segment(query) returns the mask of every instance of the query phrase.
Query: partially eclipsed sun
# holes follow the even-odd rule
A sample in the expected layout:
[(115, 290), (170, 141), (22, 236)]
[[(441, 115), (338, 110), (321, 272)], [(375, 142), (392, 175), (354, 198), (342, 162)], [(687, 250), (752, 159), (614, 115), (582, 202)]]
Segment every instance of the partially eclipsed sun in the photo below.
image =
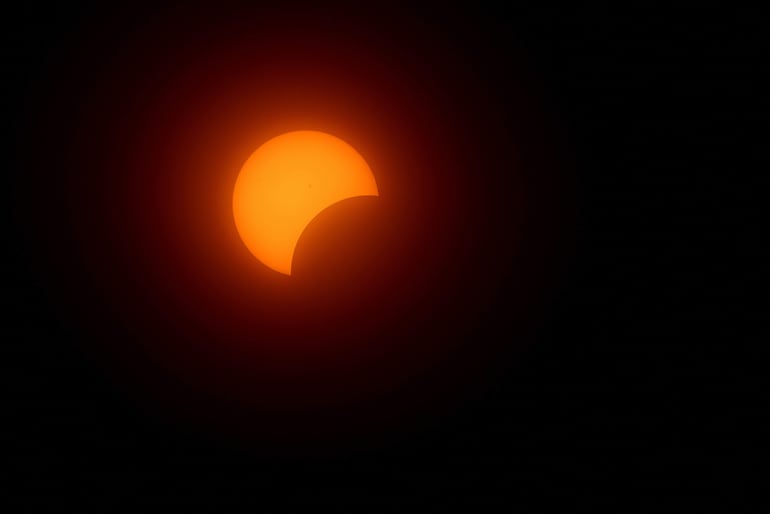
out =
[(255, 257), (273, 270), (290, 275), (295, 247), (305, 227), (323, 210), (335, 203), (348, 198), (360, 196), (378, 196), (378, 189), (373, 175), (366, 161), (352, 146), (338, 138), (319, 131), (294, 131), (276, 137), (263, 144), (251, 155), (243, 166), (236, 181), (233, 194), (233, 211), (236, 227), (244, 243)]

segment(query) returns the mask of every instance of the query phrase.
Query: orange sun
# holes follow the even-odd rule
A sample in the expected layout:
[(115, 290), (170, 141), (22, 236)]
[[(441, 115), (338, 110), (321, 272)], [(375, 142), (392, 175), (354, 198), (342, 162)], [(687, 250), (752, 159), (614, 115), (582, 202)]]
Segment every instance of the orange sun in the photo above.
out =
[(334, 136), (319, 131), (294, 131), (276, 137), (263, 144), (251, 155), (243, 166), (236, 181), (233, 194), (233, 212), (236, 226), (242, 240), (254, 256), (268, 267), (287, 275), (291, 274), (293, 256), (296, 244), (308, 223), (330, 205), (345, 199), (358, 196), (378, 196), (378, 189), (373, 174), (363, 157), (349, 144)]

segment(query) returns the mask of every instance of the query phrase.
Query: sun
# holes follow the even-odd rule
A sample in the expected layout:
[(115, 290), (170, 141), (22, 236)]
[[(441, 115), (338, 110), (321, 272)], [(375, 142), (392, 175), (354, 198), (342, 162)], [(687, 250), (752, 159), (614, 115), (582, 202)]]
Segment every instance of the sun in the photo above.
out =
[(365, 160), (351, 145), (332, 135), (320, 131), (303, 130), (285, 133), (267, 141), (254, 151), (242, 167), (236, 181), (233, 193), (233, 212), (236, 228), (245, 245), (256, 258), (271, 269), (287, 275), (291, 275), (293, 257), (296, 244), (305, 228), (321, 211), (340, 201), (357, 196), (379, 196), (378, 189), (373, 173)]

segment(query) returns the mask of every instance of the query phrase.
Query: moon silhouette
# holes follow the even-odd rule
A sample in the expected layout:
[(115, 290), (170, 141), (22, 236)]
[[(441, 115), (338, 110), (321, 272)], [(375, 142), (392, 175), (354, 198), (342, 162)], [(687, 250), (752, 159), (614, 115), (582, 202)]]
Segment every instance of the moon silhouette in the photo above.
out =
[(252, 153), (241, 169), (235, 184), (233, 195), (233, 212), (237, 230), (245, 245), (256, 258), (271, 269), (290, 276), (296, 244), (305, 228), (321, 211), (338, 202), (353, 197), (379, 195), (374, 175), (365, 160), (351, 145), (332, 135), (317, 131), (304, 130), (286, 133), (269, 140)]

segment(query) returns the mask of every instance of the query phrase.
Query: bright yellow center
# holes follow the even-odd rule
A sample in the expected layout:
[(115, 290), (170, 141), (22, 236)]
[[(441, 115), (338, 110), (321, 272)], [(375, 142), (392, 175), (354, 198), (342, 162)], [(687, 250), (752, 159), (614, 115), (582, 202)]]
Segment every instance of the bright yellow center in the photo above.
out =
[(356, 196), (378, 196), (378, 189), (373, 174), (362, 156), (349, 144), (326, 133), (314, 131), (294, 131), (275, 137), (258, 148), (244, 164), (236, 181), (233, 196), (233, 210), (236, 227), (246, 246), (256, 258), (272, 269), (290, 276), (295, 245), (306, 226), (320, 212), (336, 202)]

